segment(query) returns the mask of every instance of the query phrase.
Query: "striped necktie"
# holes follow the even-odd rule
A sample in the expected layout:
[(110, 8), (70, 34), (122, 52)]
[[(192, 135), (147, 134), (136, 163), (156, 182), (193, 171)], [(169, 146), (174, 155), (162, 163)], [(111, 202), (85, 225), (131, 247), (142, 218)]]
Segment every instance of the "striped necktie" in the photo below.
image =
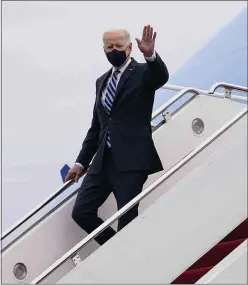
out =
[[(108, 114), (110, 114), (116, 91), (117, 85), (117, 77), (120, 71), (119, 70), (115, 70), (113, 74), (109, 83), (107, 87), (104, 103), (105, 108)], [(107, 147), (111, 148), (110, 136), (108, 131), (107, 138)]]

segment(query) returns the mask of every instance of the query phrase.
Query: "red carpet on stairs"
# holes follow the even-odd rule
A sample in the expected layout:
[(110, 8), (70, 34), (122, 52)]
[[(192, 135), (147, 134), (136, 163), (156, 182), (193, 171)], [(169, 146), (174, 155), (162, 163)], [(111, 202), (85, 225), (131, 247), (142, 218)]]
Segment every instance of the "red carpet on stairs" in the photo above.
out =
[(203, 276), (223, 259), (244, 241), (248, 238), (248, 219), (245, 219), (242, 223), (231, 232), (217, 244), (192, 265), (172, 282), (171, 284), (193, 284), (199, 280)]
[(172, 284), (193, 284), (197, 281), (210, 270), (214, 267), (204, 267), (206, 268), (201, 268), (192, 270), (188, 270), (186, 271), (174, 281), (173, 280)]

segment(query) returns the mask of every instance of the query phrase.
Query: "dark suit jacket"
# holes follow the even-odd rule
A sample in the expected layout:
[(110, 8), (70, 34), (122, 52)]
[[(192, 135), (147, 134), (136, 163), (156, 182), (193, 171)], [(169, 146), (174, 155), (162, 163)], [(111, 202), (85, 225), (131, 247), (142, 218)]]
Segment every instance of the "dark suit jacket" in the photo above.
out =
[(96, 174), (101, 171), (103, 155), (106, 144), (106, 136), (109, 129), (110, 133), (112, 154), (119, 171), (143, 170), (148, 172), (149, 174), (163, 170), (163, 168), (153, 142), (151, 128), (151, 120), (155, 91), (165, 84), (169, 78), (167, 67), (156, 52), (156, 60), (152, 62), (138, 63), (132, 58), (131, 62), (122, 75), (118, 84), (114, 102), (109, 116), (101, 102), (102, 91), (112, 71), (110, 70), (96, 80), (96, 98), (94, 106), (92, 122), (82, 146), (82, 148), (76, 160), (86, 168), (88, 167), (94, 155), (95, 156), (87, 172), (91, 174)]

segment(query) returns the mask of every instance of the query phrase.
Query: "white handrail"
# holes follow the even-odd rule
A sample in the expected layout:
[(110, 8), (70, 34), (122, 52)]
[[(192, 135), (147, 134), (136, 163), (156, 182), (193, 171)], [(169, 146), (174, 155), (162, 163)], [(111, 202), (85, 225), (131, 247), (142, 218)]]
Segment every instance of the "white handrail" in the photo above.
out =
[(247, 114), (247, 108), (244, 109), (215, 132), (202, 143), (198, 146), (190, 153), (173, 167), (165, 173), (154, 182), (147, 188), (134, 198), (128, 203), (113, 215), (101, 225), (87, 236), (70, 250), (59, 259), (55, 262), (47, 269), (41, 274), (33, 280), (30, 284), (36, 284), (42, 281), (62, 264), (69, 258), (75, 255), (80, 249), (91, 241), (104, 230), (108, 227), (143, 199), (153, 191), (170, 177), (203, 150), (223, 133), (239, 120), (245, 115)]
[(185, 88), (180, 91), (180, 92), (176, 94), (171, 98), (164, 104), (154, 112), (153, 112), (152, 116), (152, 120), (159, 116), (162, 113), (173, 104), (185, 95), (185, 94), (192, 93), (195, 95), (199, 95), (200, 94), (199, 90), (192, 88)]
[[(216, 86), (221, 83), (217, 83), (213, 85), (212, 85), (210, 89), (207, 91), (208, 90), (196, 89), (199, 91), (200, 95), (206, 95), (220, 98), (224, 98), (225, 97), (225, 93), (216, 92), (214, 91), (218, 88), (220, 88), (220, 86)], [(184, 87), (180, 86), (172, 85), (165, 84), (165, 85), (160, 88), (163, 89), (175, 91), (182, 91), (182, 90), (187, 88), (190, 89), (190, 87)], [(244, 96), (232, 95), (232, 99), (238, 101), (248, 102), (248, 98)], [(233, 85), (234, 86), (242, 88), (246, 88), (247, 91), (247, 87), (245, 87)], [(234, 89), (237, 91), (242, 91), (239, 89)], [(229, 85), (231, 85), (232, 84), (226, 83), (224, 84)], [(173, 98), (172, 96), (171, 100)], [(221, 84), (223, 84), (222, 82)]]
[(1, 239), (2, 240), (8, 236), (10, 234), (16, 229), (26, 222), (29, 219), (33, 216), (44, 207), (53, 200), (65, 190), (69, 188), (74, 182), (75, 181), (71, 180), (65, 183), (57, 190), (53, 193), (41, 203), (36, 207), (29, 212), (21, 219), (17, 222), (10, 228), (5, 231), (2, 236)]
[(223, 88), (231, 90), (234, 90), (242, 92), (248, 92), (248, 88), (243, 86), (237, 85), (232, 84), (224, 82), (218, 82), (214, 84), (210, 87), (209, 92), (211, 94), (212, 94), (219, 88)]

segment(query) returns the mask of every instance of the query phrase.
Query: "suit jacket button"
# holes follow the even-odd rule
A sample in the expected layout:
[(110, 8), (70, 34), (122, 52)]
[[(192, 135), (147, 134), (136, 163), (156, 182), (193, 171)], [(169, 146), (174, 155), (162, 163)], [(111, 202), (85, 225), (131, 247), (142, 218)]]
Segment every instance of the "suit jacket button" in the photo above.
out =
[(112, 119), (110, 116), (109, 120), (111, 121)]

